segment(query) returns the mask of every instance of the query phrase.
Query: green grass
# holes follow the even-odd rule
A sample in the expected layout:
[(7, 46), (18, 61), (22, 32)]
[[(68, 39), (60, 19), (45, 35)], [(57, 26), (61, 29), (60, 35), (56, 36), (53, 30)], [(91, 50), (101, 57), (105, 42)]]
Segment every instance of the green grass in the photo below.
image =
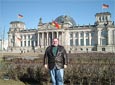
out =
[[(6, 80), (0, 79), (0, 85), (26, 85), (24, 83), (20, 81), (10, 80)], [(0, 57), (0, 64), (4, 62), (2, 62), (2, 57)], [(0, 70), (0, 75), (3, 75), (1, 74), (5, 71)]]
[[(97, 83), (94, 85), (113, 85), (115, 80), (114, 74), (115, 70), (114, 68), (115, 66), (115, 54), (111, 53), (77, 53), (75, 54), (69, 54), (69, 64), (67, 69), (65, 69), (65, 80), (68, 85), (74, 85), (76, 81), (77, 82), (82, 84), (84, 82), (85, 84), (85, 82), (89, 84), (93, 83)], [(24, 78), (23, 74), (25, 74), (25, 73), (29, 76), (31, 76), (31, 78), (35, 78), (35, 81), (37, 78), (38, 82), (40, 79), (40, 82), (44, 82), (44, 80), (46, 80), (50, 79), (49, 75), (46, 74), (48, 74), (46, 70), (41, 65), (42, 62), (43, 64), (43, 55), (41, 55), (37, 53), (31, 53), (19, 54), (7, 53), (9, 54), (4, 54), (6, 57), (7, 55), (13, 57), (22, 56), (30, 56), (32, 55), (37, 56), (35, 55), (42, 56), (38, 59), (37, 63), (40, 64), (38, 69), (36, 69), (33, 67), (29, 66), (25, 67), (21, 67), (20, 64), (19, 64), (20, 68), (14, 68), (13, 70), (9, 70), (7, 69), (7, 65), (10, 65), (10, 63), (15, 62), (19, 63), (15, 60), (11, 61), (6, 61), (1, 62), (1, 66), (6, 65), (6, 67), (3, 67), (5, 68), (0, 70), (1, 77), (4, 72), (9, 71), (9, 73), (11, 76), (11, 78), (15, 78), (15, 76), (20, 76), (20, 73)], [(0, 80), (0, 85), (24, 85), (21, 81), (9, 80)], [(28, 65), (28, 62), (26, 62), (24, 61), (26, 60), (22, 61), (22, 62)], [(28, 83), (25, 85), (32, 85), (26, 81)], [(15, 66), (15, 63), (14, 64)], [(31, 74), (33, 75), (30, 75)]]

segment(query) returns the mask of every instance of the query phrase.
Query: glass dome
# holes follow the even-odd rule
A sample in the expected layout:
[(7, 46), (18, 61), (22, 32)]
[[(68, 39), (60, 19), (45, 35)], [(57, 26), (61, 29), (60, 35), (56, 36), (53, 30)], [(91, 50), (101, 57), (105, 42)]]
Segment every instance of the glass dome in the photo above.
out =
[(58, 17), (54, 20), (60, 24), (63, 23), (70, 24), (72, 26), (76, 26), (76, 23), (72, 17), (66, 15), (62, 15)]

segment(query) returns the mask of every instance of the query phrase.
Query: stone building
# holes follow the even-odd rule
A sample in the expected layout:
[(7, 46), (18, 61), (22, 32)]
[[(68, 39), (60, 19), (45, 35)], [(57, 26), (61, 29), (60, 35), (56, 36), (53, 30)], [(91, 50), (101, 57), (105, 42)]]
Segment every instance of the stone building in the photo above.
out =
[(73, 53), (78, 52), (90, 52), (94, 51), (103, 52), (101, 51), (108, 52), (115, 52), (115, 27), (114, 23), (111, 19), (111, 13), (107, 12), (103, 12), (101, 13), (96, 13), (95, 17), (96, 19), (96, 20), (93, 25), (84, 25), (82, 26), (76, 25), (76, 23), (72, 17), (64, 15), (58, 17), (54, 20), (61, 26), (58, 30), (54, 25), (53, 27), (52, 22), (44, 23), (42, 22), (42, 18), (40, 18), (37, 29), (26, 29), (25, 23), (24, 23), (20, 21), (14, 21), (10, 23), (10, 28), (8, 34), (8, 49), (12, 51), (18, 51), (16, 52), (24, 51), (22, 52), (35, 51), (44, 52), (47, 46), (51, 45), (52, 41), (53, 38), (57, 38), (59, 39), (59, 43), (65, 47), (68, 53), (69, 52)]

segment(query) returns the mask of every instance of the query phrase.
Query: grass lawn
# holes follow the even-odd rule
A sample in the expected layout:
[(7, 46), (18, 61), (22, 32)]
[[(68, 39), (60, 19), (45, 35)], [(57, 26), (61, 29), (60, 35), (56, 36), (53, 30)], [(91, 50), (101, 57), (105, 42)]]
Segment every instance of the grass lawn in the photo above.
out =
[(20, 81), (10, 80), (4, 80), (0, 79), (0, 85), (26, 85), (24, 83)]
[[(24, 83), (20, 81), (10, 80), (6, 80), (0, 79), (0, 85), (26, 85)], [(2, 54), (0, 52), (0, 64), (2, 60)], [(1, 71), (0, 74), (1, 76)]]

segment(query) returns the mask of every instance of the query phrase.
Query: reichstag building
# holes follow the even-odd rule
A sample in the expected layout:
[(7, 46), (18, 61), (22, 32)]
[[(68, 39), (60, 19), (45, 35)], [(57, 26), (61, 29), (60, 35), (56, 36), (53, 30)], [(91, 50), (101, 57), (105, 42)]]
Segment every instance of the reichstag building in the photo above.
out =
[(85, 25), (81, 26), (77, 25), (73, 18), (69, 16), (65, 15), (60, 16), (55, 19), (54, 21), (58, 23), (60, 26), (60, 28), (58, 28), (53, 25), (52, 26), (52, 22), (44, 23), (42, 22), (42, 18), (39, 19), (39, 21), (37, 29), (26, 29), (25, 23), (21, 21), (14, 21), (10, 22), (10, 27), (8, 33), (8, 51), (21, 52), (27, 52), (31, 51), (44, 52), (44, 51), (46, 48), (48, 46), (52, 44), (52, 39), (54, 38), (58, 38), (59, 40), (59, 44), (63, 45), (66, 48), (67, 52), (75, 53), (76, 52), (115, 52), (115, 28), (114, 21), (111, 20), (111, 13), (109, 12), (102, 12), (100, 13), (96, 13), (95, 16), (95, 21), (93, 25), (89, 24), (90, 25)]

